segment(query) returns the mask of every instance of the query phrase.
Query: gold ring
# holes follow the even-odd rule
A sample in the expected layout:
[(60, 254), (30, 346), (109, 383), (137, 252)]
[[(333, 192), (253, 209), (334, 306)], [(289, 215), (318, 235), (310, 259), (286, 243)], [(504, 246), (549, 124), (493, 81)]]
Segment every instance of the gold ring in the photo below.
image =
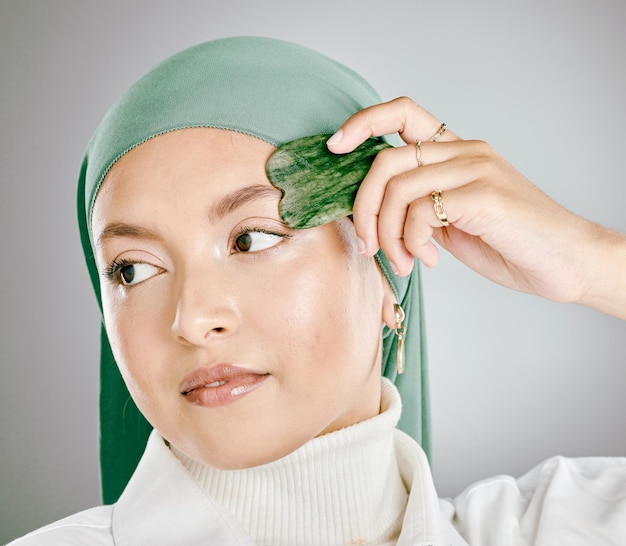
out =
[(446, 131), (447, 129), (447, 125), (443, 122), (437, 131), (429, 140), (431, 142), (437, 142), (443, 135)]
[(421, 158), (421, 141), (417, 141), (416, 144), (416, 153), (417, 163), (418, 167), (419, 167), (423, 166), (423, 162)]
[(436, 190), (432, 192), (431, 197), (434, 203), (434, 210), (438, 218), (444, 226), (449, 226), (446, 209), (442, 201), (442, 194), (441, 190)]

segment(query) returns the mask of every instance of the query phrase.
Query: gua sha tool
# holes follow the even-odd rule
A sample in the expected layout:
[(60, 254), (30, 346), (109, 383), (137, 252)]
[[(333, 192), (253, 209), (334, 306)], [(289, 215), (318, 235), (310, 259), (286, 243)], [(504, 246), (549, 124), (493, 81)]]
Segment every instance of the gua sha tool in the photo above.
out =
[(370, 138), (351, 153), (340, 155), (332, 154), (325, 145), (331, 134), (300, 138), (280, 146), (270, 157), (266, 166), (266, 172), (271, 183), (283, 193), (279, 208), (281, 217), (287, 226), (297, 229), (312, 228), (351, 215), (357, 191), (378, 152), (391, 146), (378, 138)]

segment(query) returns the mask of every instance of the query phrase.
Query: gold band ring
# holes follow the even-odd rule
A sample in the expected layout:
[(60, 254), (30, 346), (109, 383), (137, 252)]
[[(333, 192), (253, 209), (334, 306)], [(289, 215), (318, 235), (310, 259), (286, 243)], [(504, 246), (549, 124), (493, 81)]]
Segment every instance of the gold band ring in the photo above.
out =
[[(447, 129), (447, 125), (444, 123), (442, 123), (436, 133), (429, 138), (427, 142), (437, 142), (445, 133)], [(421, 156), (421, 145), (422, 141), (416, 141), (416, 154), (418, 167), (424, 166)]]
[(423, 162), (421, 158), (421, 141), (417, 141), (416, 144), (416, 154), (418, 168), (423, 166)]
[(443, 122), (437, 131), (429, 140), (431, 142), (437, 142), (443, 135), (446, 131), (448, 126), (444, 123)]
[(441, 190), (436, 190), (432, 192), (431, 197), (434, 203), (434, 210), (438, 218), (444, 226), (449, 226), (446, 209), (442, 201), (442, 194)]

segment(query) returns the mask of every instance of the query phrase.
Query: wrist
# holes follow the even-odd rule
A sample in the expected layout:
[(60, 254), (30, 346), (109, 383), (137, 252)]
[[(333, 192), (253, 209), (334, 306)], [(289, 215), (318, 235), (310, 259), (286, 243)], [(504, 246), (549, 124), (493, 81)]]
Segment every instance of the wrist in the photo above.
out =
[(589, 275), (587, 289), (578, 303), (622, 319), (626, 320), (626, 234), (620, 233), (598, 225), (592, 225), (591, 234), (591, 246), (590, 259), (586, 260)]

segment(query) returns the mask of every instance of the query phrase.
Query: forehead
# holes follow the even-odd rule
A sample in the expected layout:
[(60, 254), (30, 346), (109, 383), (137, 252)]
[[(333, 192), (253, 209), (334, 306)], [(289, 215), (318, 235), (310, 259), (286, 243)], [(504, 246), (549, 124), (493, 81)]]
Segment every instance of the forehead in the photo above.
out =
[(123, 175), (147, 172), (154, 174), (161, 172), (166, 175), (176, 172), (195, 170), (202, 166), (217, 171), (224, 171), (236, 166), (264, 171), (265, 164), (275, 146), (252, 136), (228, 130), (202, 127), (182, 129), (166, 133), (152, 138), (126, 153), (113, 166), (104, 181)]
[(194, 188), (211, 193), (231, 191), (239, 186), (254, 184), (270, 184), (265, 173), (265, 165), (269, 156), (275, 148), (270, 144), (255, 137), (227, 130), (211, 128), (188, 128), (160, 135), (143, 143), (120, 158), (107, 174), (96, 199), (93, 213), (94, 221), (99, 211), (115, 202), (116, 206), (127, 204), (138, 205), (137, 200), (147, 203), (155, 199), (180, 199)]

